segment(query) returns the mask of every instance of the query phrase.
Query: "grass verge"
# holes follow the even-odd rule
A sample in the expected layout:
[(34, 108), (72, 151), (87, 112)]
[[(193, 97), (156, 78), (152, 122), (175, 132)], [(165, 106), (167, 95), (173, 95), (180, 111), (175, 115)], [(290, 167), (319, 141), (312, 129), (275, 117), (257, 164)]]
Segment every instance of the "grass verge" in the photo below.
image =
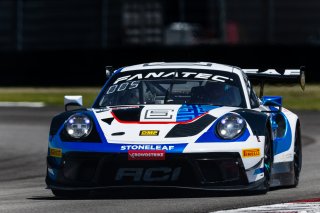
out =
[(44, 102), (48, 106), (64, 106), (64, 95), (83, 95), (83, 105), (86, 107), (90, 107), (93, 103), (99, 92), (101, 88), (78, 87), (80, 88), (0, 88), (0, 101), (17, 102), (25, 102), (23, 101), (32, 102)]
[[(269, 85), (265, 85), (264, 95), (269, 95), (282, 96), (283, 98), (283, 106), (286, 108), (294, 110), (320, 110), (320, 84), (315, 84), (311, 85), (306, 85), (305, 91), (301, 91), (303, 90), (299, 87), (301, 86), (281, 86)], [(259, 89), (255, 88), (257, 92), (258, 95)]]
[[(0, 88), (0, 101), (8, 101), (12, 102), (19, 101), (44, 102), (48, 106), (63, 106), (64, 95), (82, 95), (83, 97), (84, 106), (87, 107), (91, 106), (99, 92), (101, 88), (82, 87), (72, 88), (29, 88), (9, 88)], [(311, 85), (307, 85), (304, 93), (299, 86), (284, 86), (266, 85), (264, 93), (266, 95), (274, 95), (283, 97), (283, 106), (289, 109), (296, 110), (320, 110), (320, 84), (315, 84)], [(258, 95), (260, 90), (256, 87), (255, 87)]]

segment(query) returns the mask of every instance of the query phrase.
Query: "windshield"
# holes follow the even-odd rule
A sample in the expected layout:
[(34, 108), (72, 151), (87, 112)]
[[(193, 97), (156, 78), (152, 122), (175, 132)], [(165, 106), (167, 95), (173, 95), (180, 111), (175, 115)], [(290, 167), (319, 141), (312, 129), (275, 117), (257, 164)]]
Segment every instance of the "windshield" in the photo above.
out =
[(105, 88), (103, 94), (98, 101), (99, 107), (122, 105), (134, 105), (157, 104), (205, 104), (210, 105), (244, 107), (245, 105), (243, 94), (239, 78), (236, 74), (218, 71), (205, 70), (183, 69), (175, 70), (170, 69), (166, 70), (157, 70), (133, 71), (121, 73), (114, 76), (113, 77)]

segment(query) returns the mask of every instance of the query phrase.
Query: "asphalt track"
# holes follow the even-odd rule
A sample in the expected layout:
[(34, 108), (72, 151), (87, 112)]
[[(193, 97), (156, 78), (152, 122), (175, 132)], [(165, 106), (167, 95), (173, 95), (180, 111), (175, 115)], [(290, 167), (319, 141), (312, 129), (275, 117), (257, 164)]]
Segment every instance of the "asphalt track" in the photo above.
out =
[(52, 117), (64, 108), (0, 108), (0, 213), (11, 212), (35, 213), (40, 212), (88, 212), (92, 213), (99, 212), (195, 212), (206, 212), (252, 206), (278, 203), (311, 198), (320, 198), (320, 112), (295, 112), (300, 116), (302, 128), (303, 142), (303, 165), (300, 183), (297, 188), (285, 188), (272, 190), (266, 195), (232, 194), (217, 194), (183, 190), (175, 191), (156, 191), (149, 190), (129, 191), (125, 190), (119, 191), (107, 191), (94, 193), (91, 197), (84, 199), (65, 200), (56, 198), (45, 187), (44, 177), (46, 169), (45, 162), (49, 125)]

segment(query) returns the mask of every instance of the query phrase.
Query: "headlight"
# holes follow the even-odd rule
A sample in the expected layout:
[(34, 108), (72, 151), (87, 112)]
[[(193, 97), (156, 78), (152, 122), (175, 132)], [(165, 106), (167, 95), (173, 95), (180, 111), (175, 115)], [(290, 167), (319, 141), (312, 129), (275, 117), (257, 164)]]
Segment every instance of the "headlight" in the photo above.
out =
[(246, 124), (245, 120), (240, 115), (234, 114), (228, 114), (223, 116), (217, 125), (217, 126), (216, 130), (218, 135), (223, 139), (233, 139), (237, 137), (242, 134), (245, 128)]
[(65, 124), (65, 129), (66, 131), (71, 137), (76, 138), (81, 138), (85, 137), (89, 135), (92, 129), (92, 123), (91, 119), (87, 116), (79, 113), (80, 114), (75, 114), (69, 117), (69, 118)]

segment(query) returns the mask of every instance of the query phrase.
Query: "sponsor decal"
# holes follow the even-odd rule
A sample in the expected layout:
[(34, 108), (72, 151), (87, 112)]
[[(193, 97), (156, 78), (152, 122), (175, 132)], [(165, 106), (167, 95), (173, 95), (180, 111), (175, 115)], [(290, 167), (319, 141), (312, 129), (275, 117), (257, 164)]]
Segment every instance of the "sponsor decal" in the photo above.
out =
[(171, 150), (172, 150), (176, 147), (173, 145), (152, 145), (148, 144), (146, 145), (121, 145), (121, 151), (130, 150), (166, 150), (164, 151)]
[(183, 104), (179, 109), (178, 111), (176, 120), (179, 122), (184, 121), (189, 121), (194, 119), (206, 113), (211, 110), (219, 107), (220, 106), (198, 105), (189, 105)]
[(154, 150), (156, 151), (150, 150), (146, 150), (142, 151), (136, 150), (129, 150), (128, 153), (128, 160), (165, 160), (165, 151), (163, 150)]
[(174, 110), (170, 109), (152, 109), (150, 110), (146, 110), (145, 119), (172, 119), (172, 118), (174, 114)]
[(124, 181), (143, 182), (159, 182), (170, 181), (168, 182), (176, 181), (178, 180), (181, 172), (181, 167), (172, 168), (168, 167), (156, 167), (152, 168), (119, 168), (117, 172), (115, 177), (115, 181)]
[(50, 148), (49, 153), (50, 156), (53, 157), (57, 157), (61, 158), (62, 156), (62, 149), (54, 148)]
[(141, 130), (139, 134), (141, 136), (158, 136), (159, 134), (159, 130)]
[(246, 149), (242, 150), (242, 155), (244, 158), (255, 157), (260, 156), (260, 148), (257, 148), (253, 149)]
[[(139, 144), (115, 144), (106, 142), (106, 146), (102, 148), (99, 147), (99, 151), (106, 152), (118, 152), (127, 154), (129, 150), (163, 150), (167, 152), (165, 153), (182, 153), (185, 148), (188, 144), (189, 143), (175, 144), (145, 144), (147, 143)], [(68, 146), (72, 146), (75, 150), (78, 146), (74, 144), (68, 144)], [(87, 148), (90, 145), (90, 149), (92, 146), (92, 144), (85, 145)]]
[(264, 71), (265, 70), (253, 69), (243, 69), (245, 73), (250, 74), (255, 74), (272, 75), (283, 75), (287, 76), (294, 75), (300, 75), (300, 69), (285, 69), (283, 73), (283, 74), (274, 69), (268, 69)]
[[(234, 80), (226, 76), (219, 75), (215, 75), (211, 73), (207, 73), (187, 72), (171, 72), (167, 73), (163, 72), (151, 72), (149, 73), (139, 73), (132, 75), (122, 76), (115, 80), (114, 85), (124, 81), (132, 81), (137, 82), (142, 79), (148, 79), (169, 78), (184, 78), (199, 79), (217, 81), (222, 82), (226, 82), (224, 81), (229, 80), (233, 81)], [(139, 83), (133, 83), (135, 84), (130, 83), (132, 84), (125, 85), (121, 87), (126, 87), (128, 86), (132, 88), (136, 88)], [(113, 92), (118, 88), (116, 87), (113, 88), (108, 90), (108, 94)]]

